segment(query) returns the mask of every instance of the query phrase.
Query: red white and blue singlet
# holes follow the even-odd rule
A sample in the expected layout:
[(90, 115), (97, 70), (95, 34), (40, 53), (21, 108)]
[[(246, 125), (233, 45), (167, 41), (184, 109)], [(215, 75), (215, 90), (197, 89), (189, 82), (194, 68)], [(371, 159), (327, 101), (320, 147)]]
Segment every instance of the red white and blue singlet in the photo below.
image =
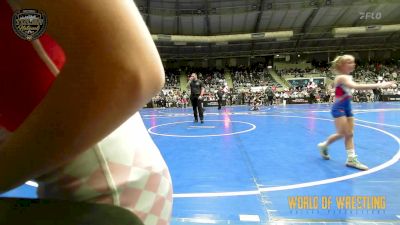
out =
[(343, 116), (349, 117), (353, 117), (352, 109), (351, 104), (352, 95), (350, 90), (342, 84), (337, 84), (335, 88), (335, 101), (332, 107), (331, 113), (334, 118), (342, 117)]

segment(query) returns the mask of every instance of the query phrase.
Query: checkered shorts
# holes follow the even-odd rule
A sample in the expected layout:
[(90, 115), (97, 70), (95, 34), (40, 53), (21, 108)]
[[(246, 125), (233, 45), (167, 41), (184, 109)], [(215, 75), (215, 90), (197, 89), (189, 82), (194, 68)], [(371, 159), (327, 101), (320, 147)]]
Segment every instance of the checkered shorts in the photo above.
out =
[(143, 220), (145, 225), (165, 225), (169, 223), (172, 209), (172, 183), (168, 169), (158, 149), (151, 139), (138, 113), (136, 114), (102, 141), (83, 153), (67, 165), (37, 179), (39, 184), (38, 195), (42, 198), (64, 199), (76, 201), (84, 201), (117, 205), (130, 210)]

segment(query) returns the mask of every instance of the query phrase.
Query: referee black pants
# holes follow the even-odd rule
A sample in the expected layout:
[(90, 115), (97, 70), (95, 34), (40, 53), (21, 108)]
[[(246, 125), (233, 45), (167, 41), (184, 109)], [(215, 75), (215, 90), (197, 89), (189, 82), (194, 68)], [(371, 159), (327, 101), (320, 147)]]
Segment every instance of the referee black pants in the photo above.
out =
[(199, 120), (198, 119), (199, 116), (201, 121), (203, 121), (204, 118), (203, 113), (203, 107), (202, 102), (203, 101), (199, 100), (199, 95), (194, 95), (190, 97), (192, 106), (193, 106), (193, 111), (195, 120)]
[(218, 109), (219, 111), (222, 107), (222, 99), (220, 99), (222, 98), (218, 99)]

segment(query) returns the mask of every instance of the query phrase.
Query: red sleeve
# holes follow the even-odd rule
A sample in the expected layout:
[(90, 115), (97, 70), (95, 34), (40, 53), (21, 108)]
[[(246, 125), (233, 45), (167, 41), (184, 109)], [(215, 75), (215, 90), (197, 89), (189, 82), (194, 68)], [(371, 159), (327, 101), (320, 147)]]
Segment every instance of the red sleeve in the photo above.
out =
[[(11, 23), (12, 13), (11, 9), (5, 0), (0, 0), (0, 60), (1, 64), (0, 69), (0, 125), (10, 131), (14, 131), (34, 109), (40, 102), (46, 94), (55, 78), (44, 62), (40, 58), (30, 42), (21, 39), (14, 34)], [(45, 33), (40, 39), (44, 49), (59, 69), (61, 69), (65, 61), (65, 56), (61, 47)]]

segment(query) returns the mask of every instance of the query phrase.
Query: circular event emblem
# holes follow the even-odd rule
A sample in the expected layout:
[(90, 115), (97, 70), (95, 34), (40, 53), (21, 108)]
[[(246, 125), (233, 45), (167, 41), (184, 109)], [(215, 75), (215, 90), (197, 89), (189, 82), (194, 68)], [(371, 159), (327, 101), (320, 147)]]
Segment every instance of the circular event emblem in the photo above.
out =
[(21, 9), (23, 10), (18, 10), (14, 12), (12, 19), (12, 25), (13, 29), (17, 36), (25, 40), (31, 41), (36, 39), (40, 37), (45, 31), (47, 27), (47, 17), (44, 11), (32, 9)]

